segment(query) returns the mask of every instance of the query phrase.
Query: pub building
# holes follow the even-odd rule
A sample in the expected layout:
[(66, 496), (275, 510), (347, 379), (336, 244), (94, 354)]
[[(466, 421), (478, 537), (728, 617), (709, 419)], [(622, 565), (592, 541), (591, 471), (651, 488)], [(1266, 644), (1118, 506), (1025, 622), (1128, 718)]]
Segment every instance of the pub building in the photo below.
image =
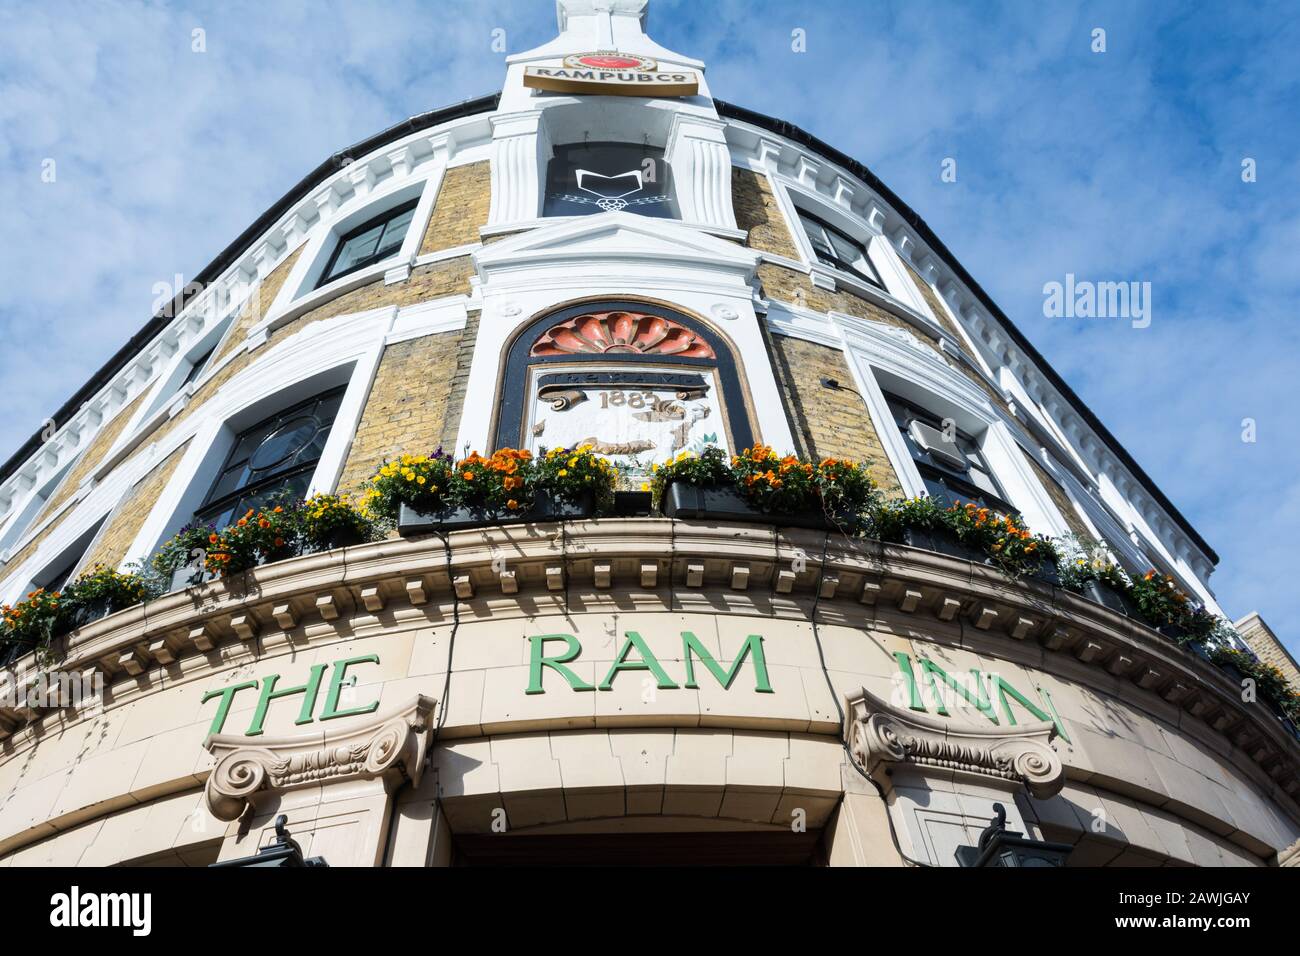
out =
[[(267, 211), (146, 326), (0, 472), (0, 600), (11, 606), (0, 730), (0, 858), (6, 866), (214, 865), (440, 866), (551, 863), (1260, 866), (1293, 864), (1300, 830), (1300, 741), (1285, 712), (1242, 686), (1255, 657), (1232, 629), (1200, 643), (1143, 618), (1122, 587), (1065, 586), (1060, 569), (1020, 575), (949, 536), (915, 527), (893, 541), (818, 509), (758, 509), (737, 490), (679, 483), (651, 497), (661, 465), (695, 453), (810, 465), (862, 462), (884, 500), (923, 497), (1098, 553), (1139, 582), (1152, 570), (1202, 615), (1223, 616), (1209, 586), (1217, 555), (915, 213), (865, 166), (790, 123), (714, 98), (703, 62), (661, 47), (645, 33), (647, 0), (557, 0), (558, 37), (507, 59), (501, 92), (415, 116), (336, 154)], [(272, 503), (312, 500), (311, 514), (353, 514), (320, 494), (377, 506), (376, 473), (396, 484), (473, 468), (536, 469), (553, 448), (578, 469), (597, 459), (618, 472), (613, 498), (537, 494), (510, 507), (399, 509), (376, 532), (283, 542)], [(199, 544), (139, 601), (119, 597), (179, 541)], [(22, 629), (53, 593), (84, 598), (41, 642)], [(87, 579), (112, 592), (96, 606)]]

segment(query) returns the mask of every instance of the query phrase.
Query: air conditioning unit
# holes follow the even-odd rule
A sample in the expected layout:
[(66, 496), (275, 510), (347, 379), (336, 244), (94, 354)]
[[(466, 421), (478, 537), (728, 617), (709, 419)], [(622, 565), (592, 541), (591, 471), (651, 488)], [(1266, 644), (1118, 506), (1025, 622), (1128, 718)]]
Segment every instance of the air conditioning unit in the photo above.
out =
[(909, 425), (909, 433), (915, 443), (926, 452), (939, 464), (963, 473), (968, 470), (969, 464), (965, 455), (954, 440), (948, 441), (942, 432), (914, 418)]

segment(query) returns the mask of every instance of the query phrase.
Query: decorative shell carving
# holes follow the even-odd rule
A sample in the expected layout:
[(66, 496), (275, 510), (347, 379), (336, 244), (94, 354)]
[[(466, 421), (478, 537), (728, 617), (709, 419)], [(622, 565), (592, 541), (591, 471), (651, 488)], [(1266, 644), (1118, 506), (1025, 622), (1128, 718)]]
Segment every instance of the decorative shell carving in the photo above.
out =
[(576, 316), (545, 331), (533, 345), (530, 354), (535, 357), (543, 357), (578, 354), (640, 354), (712, 359), (716, 357), (711, 347), (695, 332), (660, 316), (624, 311), (610, 311)]

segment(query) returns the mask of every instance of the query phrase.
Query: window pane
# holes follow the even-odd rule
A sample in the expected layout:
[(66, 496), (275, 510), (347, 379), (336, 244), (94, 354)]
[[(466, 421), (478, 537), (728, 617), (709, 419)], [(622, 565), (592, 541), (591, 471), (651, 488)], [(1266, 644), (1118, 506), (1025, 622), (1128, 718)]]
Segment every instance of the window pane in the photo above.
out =
[(1000, 497), (1001, 491), (991, 477), (983, 471), (977, 468), (971, 468), (968, 473), (969, 480), (978, 487), (985, 492)]
[(865, 251), (862, 246), (837, 231), (828, 230), (828, 237), (837, 255), (843, 262), (851, 264), (865, 261)]
[(660, 148), (638, 144), (616, 143), (582, 143), (555, 147), (548, 166), (544, 211), (545, 216), (572, 216), (597, 214), (607, 211), (622, 211), (655, 218), (676, 218), (678, 214), (673, 197), (670, 168)]
[(338, 275), (365, 261), (373, 254), (384, 231), (384, 226), (382, 223), (371, 228), (359, 235), (343, 242), (331, 271), (331, 275)]
[[(344, 390), (340, 387), (317, 399), (293, 407), (248, 429), (238, 437), (221, 474), (205, 498), (204, 506), (195, 516), (201, 520), (210, 521), (222, 527), (251, 508), (259, 507), (281, 490), (298, 496), (305, 491), (327, 439)], [(318, 410), (328, 416), (323, 421), (315, 415)]]
[(414, 206), (400, 213), (388, 222), (384, 230), (383, 238), (379, 245), (378, 255), (382, 256), (398, 251), (403, 243), (406, 233), (414, 214)]

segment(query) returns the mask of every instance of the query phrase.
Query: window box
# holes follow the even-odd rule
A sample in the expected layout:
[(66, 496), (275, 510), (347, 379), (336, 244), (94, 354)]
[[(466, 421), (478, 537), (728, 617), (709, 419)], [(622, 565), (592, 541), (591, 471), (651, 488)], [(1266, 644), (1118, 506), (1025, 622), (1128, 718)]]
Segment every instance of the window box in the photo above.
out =
[[(750, 505), (734, 489), (696, 486), (676, 480), (665, 488), (662, 507), (666, 517), (690, 520), (757, 523), (786, 527), (796, 527), (832, 531), (836, 526), (823, 513), (816, 511), (786, 514), (764, 512)], [(842, 523), (848, 524), (851, 517), (842, 515)]]
[(108, 598), (101, 598), (82, 605), (77, 608), (70, 617), (69, 626), (64, 632), (79, 629), (113, 613), (115, 609)]
[(1057, 564), (1055, 560), (1050, 558), (1044, 558), (1037, 569), (1029, 572), (1029, 577), (1049, 585), (1055, 588), (1060, 587), (1061, 583)]
[(332, 550), (349, 547), (365, 543), (366, 539), (364, 535), (354, 527), (337, 527), (328, 532), (318, 545), (317, 550)]
[(653, 512), (653, 497), (651, 492), (635, 491), (616, 491), (614, 495), (614, 515), (620, 517), (647, 517)]
[(1177, 624), (1171, 623), (1157, 626), (1156, 629), (1160, 634), (1173, 642), (1181, 645), (1186, 642), (1187, 634), (1186, 630)]
[(451, 531), (482, 526), (586, 519), (595, 516), (594, 495), (588, 494), (576, 503), (555, 499), (547, 491), (537, 491), (531, 511), (500, 511), (477, 507), (447, 508), (437, 512), (427, 513), (418, 511), (403, 503), (400, 510), (397, 532), (404, 537), (416, 535)]
[(36, 649), (36, 642), (29, 639), (15, 639), (0, 646), (0, 668), (10, 668), (21, 658)]
[(199, 584), (205, 580), (206, 572), (202, 561), (196, 561), (180, 565), (172, 571), (169, 586), (169, 593), (186, 589)]
[(1084, 583), (1082, 590), (1083, 595), (1093, 601), (1119, 613), (1141, 620), (1138, 606), (1127, 595), (1097, 580), (1091, 580)]
[(988, 557), (981, 552), (962, 543), (953, 532), (945, 528), (929, 529), (905, 528), (903, 532), (903, 543), (909, 546), (938, 553), (981, 564), (990, 564)]
[(1230, 664), (1221, 664), (1218, 665), (1228, 679), (1232, 682), (1236, 684), (1238, 688), (1242, 687), (1243, 683), (1248, 677), (1234, 665)]
[(1203, 641), (1191, 641), (1181, 645), (1193, 654), (1208, 663), (1213, 663), (1208, 649)]
[(1283, 715), (1280, 719), (1285, 729), (1298, 741), (1300, 741), (1300, 727), (1297, 727), (1296, 723)]
[(64, 617), (62, 614), (51, 630), (51, 641), (84, 627), (106, 616), (115, 610), (112, 606), (108, 598), (101, 598), (80, 606)]

